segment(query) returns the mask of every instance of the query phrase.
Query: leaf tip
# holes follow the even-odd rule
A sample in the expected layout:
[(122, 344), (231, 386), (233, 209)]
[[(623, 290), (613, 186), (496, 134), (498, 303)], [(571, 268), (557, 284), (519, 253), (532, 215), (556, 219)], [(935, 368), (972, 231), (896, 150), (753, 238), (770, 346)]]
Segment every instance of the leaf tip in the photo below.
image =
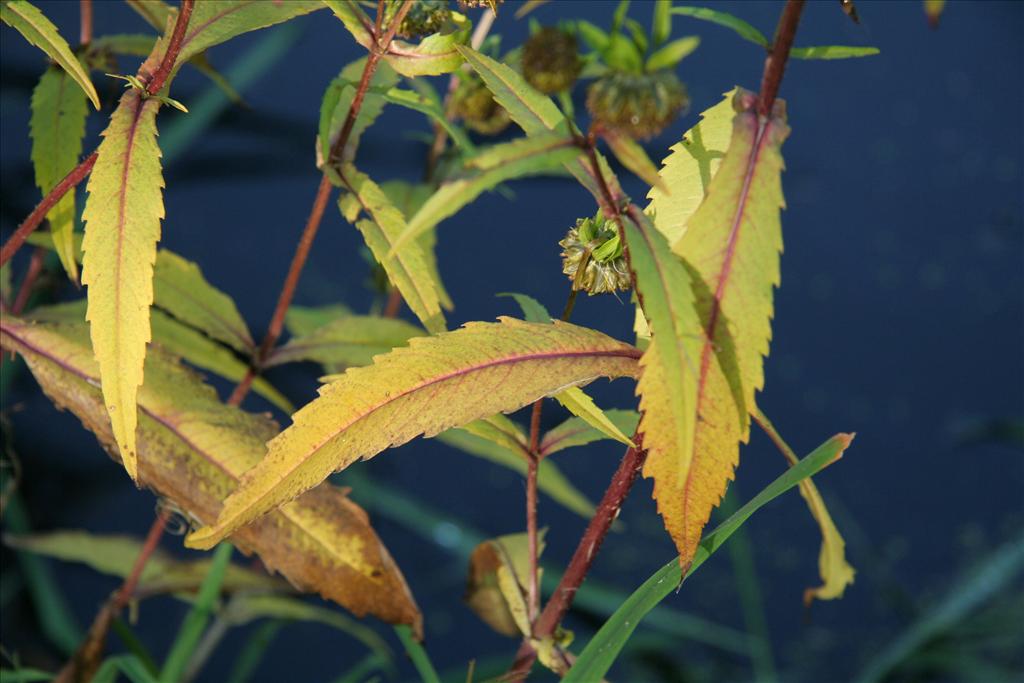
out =
[(211, 550), (221, 539), (216, 527), (209, 526), (205, 526), (187, 535), (184, 541), (184, 545), (189, 548), (199, 550)]

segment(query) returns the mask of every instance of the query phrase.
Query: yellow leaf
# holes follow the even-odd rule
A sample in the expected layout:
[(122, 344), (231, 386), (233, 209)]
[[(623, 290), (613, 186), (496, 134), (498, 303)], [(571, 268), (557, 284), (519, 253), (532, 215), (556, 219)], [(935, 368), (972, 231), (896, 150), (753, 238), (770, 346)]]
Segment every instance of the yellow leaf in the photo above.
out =
[(201, 529), (186, 539), (189, 547), (208, 548), (237, 529), (324, 480), (331, 473), (423, 434), (427, 437), (499, 412), (512, 412), (540, 398), (601, 377), (635, 376), (638, 350), (595, 331), (564, 323), (538, 324), (504, 318), (498, 323), (470, 323), (458, 331), (412, 339), (409, 346), (375, 358), (374, 365), (350, 369), (333, 383), (320, 387), (320, 396), (293, 415), (293, 424), (270, 443), (267, 457), (247, 475), (242, 487), (227, 500), (215, 527)]
[(82, 283), (88, 286), (88, 312), (93, 348), (99, 363), (101, 384), (114, 435), (126, 470), (137, 481), (136, 448), (136, 400), (138, 388), (142, 383), (146, 346), (150, 339), (150, 309), (153, 299), (153, 269), (164, 210), (162, 198), (163, 183), (155, 119), (160, 103), (153, 99), (142, 99), (138, 90), (132, 88), (125, 92), (106, 129), (87, 188), (88, 196), (83, 215), (85, 226)]
[(555, 395), (554, 398), (568, 410), (608, 437), (631, 447), (636, 446), (605, 414), (594, 402), (592, 398), (577, 387), (572, 387)]
[[(146, 380), (139, 393), (139, 482), (173, 503), (193, 521), (212, 524), (222, 507), (223, 501), (238, 486), (243, 474), (265, 457), (265, 441), (277, 431), (276, 425), (264, 416), (253, 415), (220, 402), (214, 391), (195, 374), (158, 349), (152, 349), (146, 360)], [(266, 568), (279, 572), (300, 590), (315, 592), (344, 606), (357, 615), (372, 614), (391, 623), (407, 624), (420, 631), (421, 615), (399, 569), (371, 527), (365, 512), (335, 487), (324, 484), (234, 534), (229, 540), (246, 553), (257, 552)], [(71, 410), (96, 437), (115, 461), (119, 452), (98, 384), (99, 370), (83, 324), (26, 323), (7, 315), (0, 322), (0, 343), (21, 354), (44, 391), (59, 406)]]
[[(486, 623), (498, 633), (509, 636), (528, 636), (530, 632), (527, 601), (529, 568), (528, 537), (525, 533), (507, 535), (484, 541), (476, 546), (470, 556), (466, 595), (465, 599), (470, 608)], [(545, 532), (541, 530), (538, 541), (538, 556), (543, 552)]]

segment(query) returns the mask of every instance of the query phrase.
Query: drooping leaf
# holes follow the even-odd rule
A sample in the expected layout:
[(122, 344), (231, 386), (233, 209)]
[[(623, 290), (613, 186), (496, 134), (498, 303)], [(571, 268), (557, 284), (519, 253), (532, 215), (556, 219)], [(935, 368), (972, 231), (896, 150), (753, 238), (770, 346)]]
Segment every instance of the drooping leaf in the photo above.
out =
[[(718, 503), (738, 461), (739, 444), (749, 438), (749, 411), (754, 404), (754, 394), (763, 387), (763, 363), (771, 336), (772, 294), (779, 281), (779, 258), (782, 245), (779, 213), (783, 203), (781, 185), (782, 157), (779, 149), (788, 132), (781, 100), (772, 116), (760, 121), (754, 107), (755, 96), (740, 90), (736, 96), (736, 114), (730, 145), (706, 191), (706, 198), (692, 215), (673, 251), (684, 259), (694, 288), (699, 323), (694, 326), (692, 310), (687, 313), (689, 339), (683, 340), (696, 383), (684, 402), (688, 429), (694, 430), (685, 449), (676, 450), (675, 461), (649, 456), (644, 473), (656, 477), (655, 492), (663, 516), (684, 560), (693, 554), (712, 508)], [(658, 345), (657, 321), (644, 297), (644, 305), (654, 336), (648, 355)]]
[[(502, 415), (496, 415), (491, 417), (443, 432), (435, 437), (439, 441), (470, 454), (480, 457), (513, 470), (524, 476), (527, 472), (528, 443), (525, 435), (519, 427)], [(551, 460), (545, 459), (539, 463), (537, 475), (538, 489), (566, 508), (587, 519), (593, 515), (594, 505), (572, 483)]]
[(181, 48), (178, 59), (180, 64), (213, 46), (225, 42), (245, 33), (275, 25), (325, 7), (319, 0), (289, 0), (285, 2), (264, 2), (260, 0), (203, 0), (196, 3)]
[[(32, 94), (30, 127), (32, 142), (32, 159), (37, 185), (44, 196), (77, 165), (81, 152), (88, 110), (84, 93), (72, 81), (72, 77), (65, 70), (51, 67), (44, 73)], [(48, 213), (47, 218), (58, 257), (71, 280), (78, 282), (78, 271), (73, 238), (76, 214), (75, 191), (71, 189)]]
[[(342, 185), (349, 191), (340, 198), (339, 203), (342, 215), (359, 229), (375, 258), (384, 268), (394, 286), (398, 288), (407, 304), (430, 333), (437, 333), (445, 329), (440, 293), (443, 289), (435, 280), (435, 274), (428, 265), (433, 261), (424, 255), (421, 244), (415, 241), (408, 242), (399, 249), (395, 249), (396, 239), (407, 230), (405, 217), (390, 201), (385, 193), (369, 177), (348, 165), (341, 170)], [(356, 220), (360, 213), (364, 213), (368, 218)]]
[(605, 140), (620, 163), (647, 183), (666, 195), (672, 192), (659, 176), (658, 170), (641, 145), (632, 138), (614, 129), (608, 128), (601, 128), (600, 135)]
[[(141, 540), (130, 536), (93, 534), (85, 531), (67, 530), (32, 535), (4, 536), (4, 542), (9, 546), (66, 562), (81, 563), (100, 573), (127, 579), (144, 545)], [(183, 592), (187, 593), (196, 591), (210, 568), (210, 558), (187, 560), (174, 557), (158, 548), (150, 555), (139, 579), (137, 594), (146, 595)], [(267, 591), (290, 592), (291, 586), (280, 579), (239, 565), (228, 565), (222, 586), (225, 592), (250, 591)]]
[(810, 46), (808, 47), (795, 47), (790, 50), (790, 57), (799, 59), (818, 60), (827, 60), (866, 57), (881, 53), (878, 48), (867, 46)]
[(840, 434), (830, 439), (774, 481), (713, 531), (705, 536), (684, 577), (678, 557), (670, 561), (647, 580), (622, 604), (585, 647), (565, 678), (566, 683), (580, 683), (602, 680), (642, 619), (666, 597), (677, 589), (684, 578), (689, 577), (749, 519), (751, 515), (766, 504), (838, 459), (850, 444), (854, 435)]
[(38, 8), (25, 0), (3, 0), (0, 4), (0, 20), (17, 30), (29, 42), (43, 51), (71, 77), (88, 97), (98, 111), (100, 107), (99, 98), (86, 70), (81, 64), (57, 29)]
[(285, 345), (275, 350), (267, 362), (267, 366), (299, 361), (312, 361), (323, 365), (328, 373), (336, 373), (347, 367), (368, 365), (376, 355), (387, 353), (396, 347), (405, 346), (410, 338), (425, 335), (424, 331), (416, 326), (401, 320), (371, 316), (357, 316), (353, 315), (340, 318), (304, 336), (294, 338)]
[[(520, 636), (529, 635), (530, 627), (527, 616), (527, 604), (526, 599), (529, 570), (528, 537), (524, 532), (502, 536), (482, 542), (473, 551), (470, 557), (466, 595), (466, 603), (482, 620), (498, 633), (508, 636)], [(543, 550), (543, 534), (541, 532), (538, 545), (538, 556)]]
[(672, 41), (651, 55), (644, 65), (645, 70), (652, 72), (664, 69), (672, 69), (683, 59), (697, 49), (700, 43), (700, 38), (696, 36), (687, 36)]
[(769, 47), (769, 41), (760, 31), (745, 21), (727, 13), (703, 7), (685, 6), (677, 6), (672, 9), (672, 13), (711, 22), (731, 29), (744, 39), (765, 48)]
[(155, 119), (160, 103), (155, 99), (142, 99), (140, 91), (132, 87), (125, 92), (105, 131), (87, 187), (88, 196), (83, 214), (84, 225), (82, 282), (88, 287), (88, 313), (93, 348), (100, 366), (104, 398), (124, 465), (131, 477), (137, 480), (136, 449), (136, 396), (143, 379), (143, 366), (150, 335), (150, 306), (153, 300), (153, 269), (164, 211), (162, 195), (163, 182)]
[(252, 337), (234, 302), (229, 296), (206, 281), (198, 265), (170, 251), (163, 249), (157, 253), (154, 276), (154, 304), (184, 323), (233, 348), (244, 355), (251, 354), (255, 347)]
[(634, 447), (635, 445), (607, 416), (594, 402), (589, 396), (577, 387), (572, 387), (554, 395), (555, 399), (568, 410), (607, 437), (620, 442), (628, 446)]
[[(842, 597), (846, 587), (854, 582), (855, 570), (846, 560), (845, 551), (845, 541), (833, 521), (822, 497), (812, 479), (808, 478), (800, 483), (799, 489), (821, 531), (822, 543), (818, 558), (819, 572), (823, 582), (821, 586), (807, 588), (804, 593), (804, 604), (809, 605), (814, 599), (829, 600)], [(754, 412), (757, 421), (769, 435), (791, 467), (797, 465), (799, 460), (795, 453), (781, 437), (769, 419), (755, 405)]]
[[(342, 130), (350, 112), (367, 59), (362, 58), (347, 65), (329, 85), (321, 102), (318, 137), (321, 157), (325, 162), (330, 162), (330, 152)], [(376, 90), (388, 90), (398, 82), (398, 75), (385, 64), (377, 66), (370, 83), (376, 88), (366, 92), (362, 105), (351, 129), (345, 148), (333, 162), (353, 160), (362, 134), (379, 116), (385, 107), (386, 98)]]
[(735, 90), (725, 94), (723, 100), (701, 114), (701, 121), (685, 133), (682, 140), (671, 147), (669, 156), (663, 160), (660, 175), (664, 185), (672, 189), (670, 194), (656, 186), (652, 187), (647, 196), (651, 200), (646, 211), (652, 218), (656, 227), (673, 246), (680, 239), (690, 218), (700, 205), (729, 145), (735, 113), (732, 102), (735, 94)]
[(405, 229), (396, 239), (394, 249), (399, 249), (438, 225), (441, 221), (455, 214), (483, 193), (508, 180), (550, 172), (575, 159), (580, 152), (565, 135), (550, 133), (492, 146), (467, 161), (468, 175), (444, 182), (410, 219)]
[[(565, 135), (569, 135), (569, 128), (562, 113), (550, 98), (540, 93), (527, 83), (523, 76), (509, 67), (467, 47), (458, 46), (466, 61), (479, 75), (498, 103), (507, 111), (514, 122), (521, 127), (528, 136), (536, 136), (554, 131)], [(603, 195), (594, 170), (585, 155), (566, 163), (565, 167), (599, 202), (603, 202)], [(621, 190), (603, 157), (598, 154), (598, 163), (613, 196), (621, 196)]]
[[(229, 349), (193, 328), (186, 325), (158, 309), (151, 311), (152, 341), (170, 353), (183, 359), (193, 366), (214, 373), (236, 384), (242, 380), (249, 370), (249, 365)], [(33, 320), (53, 322), (80, 323), (85, 320), (86, 300), (81, 300), (32, 309), (31, 316)], [(294, 408), (288, 399), (284, 396), (264, 377), (258, 377), (253, 380), (252, 389), (287, 414), (294, 412)], [(154, 288), (159, 292), (159, 280)]]
[[(548, 431), (542, 436), (539, 446), (540, 454), (547, 460), (548, 456), (565, 449), (588, 444), (603, 439), (610, 438), (606, 432), (596, 428), (581, 418), (574, 416)], [(635, 432), (640, 418), (639, 413), (632, 410), (611, 409), (603, 411), (605, 417), (621, 434), (631, 434)]]
[[(245, 473), (265, 456), (265, 441), (275, 433), (277, 427), (269, 420), (220, 403), (214, 391), (190, 372), (155, 348), (147, 357), (146, 381), (139, 393), (140, 421), (139, 480), (200, 523), (213, 523), (224, 501)], [(301, 590), (314, 591), (360, 615), (370, 613), (386, 621), (419, 627), (420, 615), (402, 575), (370, 526), (365, 513), (334, 487), (324, 485), (233, 534), (231, 541), (246, 552), (256, 552), (267, 567), (280, 572)], [(99, 371), (83, 325), (28, 324), (7, 315), (0, 322), (0, 340), (5, 348), (20, 353), (52, 401), (74, 413), (116, 460), (118, 453), (98, 383)]]
[(410, 346), (376, 358), (372, 366), (349, 369), (341, 378), (320, 388), (320, 396), (293, 416), (293, 424), (270, 443), (267, 457), (247, 475), (244, 485), (228, 499), (216, 525), (193, 533), (186, 542), (192, 547), (207, 548), (236, 529), (322, 481), (333, 472), (421, 435), (432, 436), (446, 429), (501, 412), (511, 412), (539, 398), (600, 377), (634, 376), (637, 351), (598, 332), (562, 323), (542, 325), (505, 318), (498, 323), (470, 323), (455, 332), (413, 339)]

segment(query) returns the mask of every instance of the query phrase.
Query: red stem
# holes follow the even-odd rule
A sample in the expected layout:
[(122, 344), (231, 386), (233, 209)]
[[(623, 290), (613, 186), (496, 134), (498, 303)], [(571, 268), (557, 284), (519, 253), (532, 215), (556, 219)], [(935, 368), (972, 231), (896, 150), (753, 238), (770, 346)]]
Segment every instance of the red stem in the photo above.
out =
[(16, 316), (23, 311), (29, 300), (35, 283), (43, 269), (45, 254), (47, 250), (42, 247), (38, 247), (33, 253), (27, 270), (20, 288), (11, 309), (11, 313)]
[(80, 0), (80, 45), (84, 47), (91, 43), (93, 34), (93, 9), (92, 0)]
[(382, 315), (386, 318), (396, 318), (400, 311), (403, 300), (401, 292), (396, 288), (392, 288), (389, 292), (386, 305)]
[(168, 47), (158, 68), (147, 84), (146, 90), (148, 94), (155, 95), (160, 91), (173, 70), (184, 39), (194, 4), (194, 0), (183, 0), (181, 5)]
[(788, 0), (779, 21), (771, 51), (765, 63), (758, 103), (758, 112), (762, 117), (770, 114), (780, 86), (804, 5), (804, 0)]

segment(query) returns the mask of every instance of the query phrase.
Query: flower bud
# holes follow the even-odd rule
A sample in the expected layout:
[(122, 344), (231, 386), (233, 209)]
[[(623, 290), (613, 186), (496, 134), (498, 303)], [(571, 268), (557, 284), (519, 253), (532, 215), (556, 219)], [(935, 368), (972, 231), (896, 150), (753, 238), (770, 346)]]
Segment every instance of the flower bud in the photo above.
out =
[(575, 291), (587, 291), (590, 295), (630, 290), (632, 283), (631, 275), (623, 251), (617, 228), (612, 221), (607, 221), (599, 211), (595, 217), (578, 219), (576, 224), (558, 244), (562, 247), (563, 273), (568, 276)]
[[(451, 13), (447, 0), (414, 0), (409, 10), (399, 27), (397, 35), (407, 39), (416, 38), (439, 32), (451, 20)], [(388, 25), (401, 6), (402, 2), (392, 2), (387, 5), (385, 15), (385, 25)]]
[(524, 76), (531, 85), (542, 93), (551, 94), (566, 90), (574, 84), (582, 69), (582, 62), (579, 56), (576, 38), (572, 35), (555, 27), (544, 27), (530, 37), (523, 46), (522, 55), (522, 68)]
[(689, 99), (686, 88), (672, 71), (663, 70), (647, 74), (637, 74), (622, 72), (613, 72), (595, 81), (588, 90), (587, 107), (596, 123), (618, 131), (633, 138), (648, 139), (660, 133), (689, 106)]
[(479, 133), (486, 135), (495, 135), (505, 129), (510, 124), (510, 118), (506, 110), (495, 101), (491, 93), (481, 79), (474, 74), (460, 74), (459, 84), (452, 97), (452, 104), (455, 114), (464, 121), (467, 127)]

